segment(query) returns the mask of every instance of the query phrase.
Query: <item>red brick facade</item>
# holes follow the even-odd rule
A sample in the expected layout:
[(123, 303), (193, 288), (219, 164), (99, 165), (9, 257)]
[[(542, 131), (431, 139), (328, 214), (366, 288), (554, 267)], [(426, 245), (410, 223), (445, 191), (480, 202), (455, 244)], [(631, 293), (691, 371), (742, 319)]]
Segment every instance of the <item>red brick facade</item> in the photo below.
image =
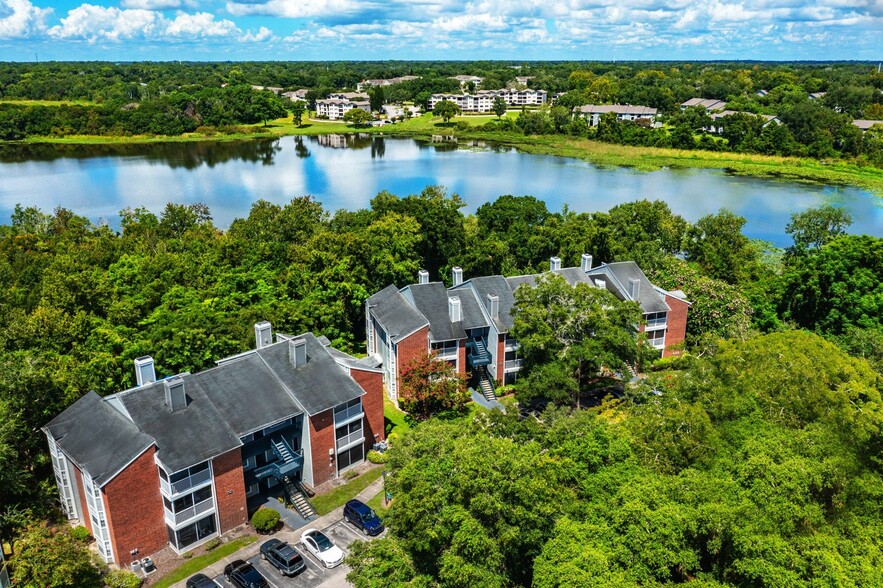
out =
[(333, 408), (309, 417), (309, 429), (313, 476), (313, 486), (317, 486), (336, 478), (336, 461), (333, 455), (329, 458), (329, 450), (335, 448), (335, 438)]
[(364, 425), (366, 452), (372, 448), (374, 442), (385, 440), (383, 405), (383, 378), (381, 372), (362, 370), (351, 368), (350, 373), (353, 378), (366, 393), (362, 398), (362, 405), (365, 416)]
[(427, 326), (416, 331), (404, 339), (398, 342), (396, 356), (396, 389), (401, 395), (401, 376), (403, 372), (411, 362), (422, 354), (428, 353), (429, 347), (429, 327)]
[(688, 303), (671, 295), (665, 294), (665, 301), (669, 306), (671, 310), (667, 313), (667, 329), (665, 339), (665, 348), (662, 354), (663, 357), (676, 356), (682, 353), (682, 349), (674, 349), (671, 347), (678, 346), (683, 342), (685, 338), (687, 317), (689, 307)]
[(466, 339), (462, 339), (458, 341), (458, 375), (465, 377), (467, 377), (467, 373), (466, 371), (467, 367), (466, 360)]
[(136, 549), (143, 555), (151, 554), (165, 547), (169, 541), (164, 520), (163, 504), (157, 467), (154, 460), (156, 449), (152, 446), (106, 485), (102, 491), (106, 517), (116, 561), (124, 565), (129, 562), (131, 550)]
[(214, 487), (218, 510), (219, 532), (224, 533), (248, 522), (248, 512), (246, 502), (246, 493), (240, 447), (212, 459), (212, 467), (214, 479)]
[(505, 380), (505, 334), (499, 334), (498, 337), (497, 346), (496, 379), (502, 384)]
[(79, 503), (82, 515), (81, 523), (94, 535), (94, 532), (86, 501), (82, 474), (79, 468), (75, 465), (71, 463), (74, 474), (74, 480), (79, 498)]

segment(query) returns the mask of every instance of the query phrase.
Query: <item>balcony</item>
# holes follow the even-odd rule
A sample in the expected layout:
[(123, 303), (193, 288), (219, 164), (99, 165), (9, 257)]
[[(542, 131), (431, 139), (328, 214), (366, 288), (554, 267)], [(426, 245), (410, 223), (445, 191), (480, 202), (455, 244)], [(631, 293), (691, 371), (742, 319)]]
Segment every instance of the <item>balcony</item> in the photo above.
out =
[(508, 360), (504, 362), (504, 371), (515, 371), (520, 370), (523, 364), (524, 360), (522, 359), (515, 359), (513, 360)]
[(257, 479), (261, 479), (272, 476), (281, 481), (286, 477), (293, 475), (303, 467), (303, 449), (293, 450), (285, 439), (281, 438), (273, 441), (273, 452), (279, 459), (271, 463), (254, 470), (254, 474)]
[(175, 513), (169, 511), (164, 508), (165, 520), (169, 525), (176, 526), (207, 512), (214, 508), (213, 498), (209, 497), (208, 499)]
[(482, 366), (486, 366), (490, 364), (492, 360), (491, 355), (487, 349), (486, 345), (483, 339), (475, 339), (467, 342), (467, 347), (469, 351), (467, 355), (468, 362), (474, 367)]
[(160, 478), (160, 483), (162, 491), (168, 496), (173, 496), (187, 491), (206, 482), (210, 481), (212, 476), (210, 467), (173, 483)]
[(360, 402), (359, 404), (351, 407), (334, 411), (334, 420), (336, 425), (339, 425), (365, 416)]
[(336, 446), (338, 451), (342, 450), (358, 443), (359, 442), (364, 442), (364, 434), (363, 430), (359, 430), (339, 438), (337, 440)]

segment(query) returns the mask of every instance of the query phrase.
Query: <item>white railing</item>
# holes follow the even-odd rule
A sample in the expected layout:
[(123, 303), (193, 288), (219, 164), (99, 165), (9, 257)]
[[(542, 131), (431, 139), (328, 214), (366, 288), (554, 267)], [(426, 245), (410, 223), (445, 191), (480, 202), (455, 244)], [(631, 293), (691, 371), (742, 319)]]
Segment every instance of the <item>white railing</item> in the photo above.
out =
[(522, 359), (517, 359), (513, 360), (508, 360), (504, 362), (504, 369), (508, 370), (513, 369), (519, 369), (522, 367), (524, 360)]
[(658, 328), (665, 327), (667, 323), (667, 315), (659, 318), (650, 319), (646, 320), (645, 330), (657, 329)]
[(364, 437), (363, 430), (359, 430), (337, 439), (337, 447), (338, 451), (339, 451), (348, 446), (360, 442), (364, 441)]
[(188, 477), (178, 481), (171, 483), (161, 478), (160, 479), (161, 488), (167, 495), (171, 496), (179, 494), (199, 485), (211, 480), (211, 468), (208, 468)]
[(210, 498), (178, 512), (173, 513), (164, 508), (166, 522), (173, 525), (177, 525), (207, 512), (213, 509), (214, 505), (211, 496)]
[(361, 403), (360, 404), (341, 410), (335, 409), (334, 416), (335, 423), (341, 423), (363, 415), (363, 409)]

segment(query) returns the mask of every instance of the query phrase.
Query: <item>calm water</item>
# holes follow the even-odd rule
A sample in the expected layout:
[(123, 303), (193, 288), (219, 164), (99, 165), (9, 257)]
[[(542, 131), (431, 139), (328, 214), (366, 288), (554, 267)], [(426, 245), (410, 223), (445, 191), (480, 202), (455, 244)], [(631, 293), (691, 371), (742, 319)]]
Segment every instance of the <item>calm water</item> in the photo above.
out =
[(509, 148), (467, 147), (374, 137), (332, 136), (229, 143), (191, 143), (115, 146), (11, 146), (0, 149), (0, 224), (7, 224), (15, 204), (34, 205), (49, 213), (59, 204), (95, 221), (105, 221), (118, 228), (120, 209), (141, 206), (159, 213), (167, 202), (208, 204), (216, 225), (225, 229), (234, 218), (246, 216), (253, 201), (264, 199), (282, 204), (295, 196), (311, 194), (329, 210), (365, 208), (376, 193), (384, 189), (402, 196), (422, 190), (427, 185), (440, 184), (464, 197), (467, 213), (502, 194), (533, 195), (544, 200), (553, 212), (566, 205), (574, 211), (605, 211), (618, 204), (641, 199), (662, 199), (676, 212), (691, 222), (725, 207), (747, 218), (745, 233), (785, 247), (791, 242), (783, 230), (793, 212), (828, 203), (846, 208), (854, 218), (852, 232), (883, 235), (883, 199), (858, 189), (809, 185), (731, 176), (712, 170), (664, 170), (648, 173), (622, 169), (600, 169), (579, 160), (519, 153)]

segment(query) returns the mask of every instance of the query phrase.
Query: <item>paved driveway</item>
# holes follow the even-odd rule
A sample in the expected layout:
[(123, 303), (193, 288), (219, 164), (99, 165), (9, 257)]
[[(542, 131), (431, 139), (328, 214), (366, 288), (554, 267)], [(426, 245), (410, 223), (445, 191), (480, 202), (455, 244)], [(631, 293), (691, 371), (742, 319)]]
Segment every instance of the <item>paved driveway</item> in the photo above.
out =
[[(305, 570), (293, 578), (284, 577), (271, 565), (256, 555), (248, 560), (267, 580), (271, 588), (342, 588), (348, 585), (345, 578), (350, 569), (344, 564), (332, 569), (326, 569), (300, 542), (293, 545), (303, 557), (307, 565)], [(320, 530), (330, 538), (344, 552), (345, 556), (349, 554), (349, 547), (355, 540), (370, 540), (375, 538), (366, 535), (345, 521), (340, 520)], [(223, 588), (236, 588), (224, 579), (223, 575), (219, 575), (214, 579)], [(378, 536), (384, 536), (385, 532)]]

